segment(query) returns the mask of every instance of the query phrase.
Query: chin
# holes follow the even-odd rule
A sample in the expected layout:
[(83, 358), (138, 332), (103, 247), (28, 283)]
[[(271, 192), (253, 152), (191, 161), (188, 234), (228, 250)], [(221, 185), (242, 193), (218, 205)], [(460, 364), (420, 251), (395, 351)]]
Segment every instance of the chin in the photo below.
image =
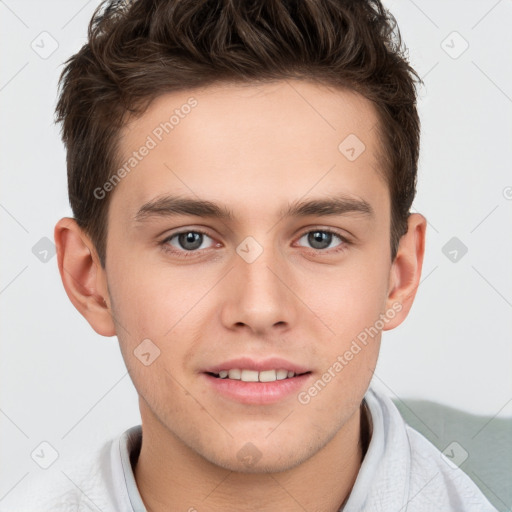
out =
[[(230, 447), (226, 449), (220, 446), (218, 450), (199, 451), (200, 455), (214, 465), (233, 472), (249, 474), (284, 472), (298, 466), (311, 457), (316, 452), (318, 448), (303, 440), (299, 444), (287, 445), (289, 439), (279, 439), (277, 443), (270, 443), (266, 440), (251, 442), (245, 437), (244, 441), (233, 440)], [(234, 446), (241, 447), (233, 450)]]
[(271, 456), (262, 454), (261, 458), (249, 459), (247, 457), (242, 460), (239, 459), (238, 454), (235, 454), (230, 458), (218, 455), (209, 460), (211, 463), (230, 471), (243, 474), (255, 474), (278, 473), (290, 470), (301, 464), (304, 460), (297, 458), (297, 454), (285, 454), (281, 455), (273, 453)]

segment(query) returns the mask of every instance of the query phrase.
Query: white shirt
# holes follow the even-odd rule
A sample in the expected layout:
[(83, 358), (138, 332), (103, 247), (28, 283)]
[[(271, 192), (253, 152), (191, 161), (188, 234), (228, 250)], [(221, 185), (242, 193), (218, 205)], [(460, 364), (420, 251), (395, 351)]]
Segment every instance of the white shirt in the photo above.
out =
[[(452, 464), (438, 449), (419, 433), (405, 423), (400, 413), (389, 397), (370, 387), (364, 397), (371, 415), (373, 432), (368, 448), (349, 498), (342, 510), (348, 512), (497, 512), (470, 478), (460, 469)], [(134, 478), (130, 457), (137, 458), (140, 448), (142, 431), (139, 425), (129, 429), (116, 439), (107, 443), (81, 474), (75, 473), (71, 481), (68, 476), (61, 475), (60, 486), (49, 488), (47, 484), (40, 492), (46, 494), (48, 501), (33, 503), (28, 508), (16, 508), (17, 512), (87, 512), (100, 510), (104, 512), (146, 512)]]

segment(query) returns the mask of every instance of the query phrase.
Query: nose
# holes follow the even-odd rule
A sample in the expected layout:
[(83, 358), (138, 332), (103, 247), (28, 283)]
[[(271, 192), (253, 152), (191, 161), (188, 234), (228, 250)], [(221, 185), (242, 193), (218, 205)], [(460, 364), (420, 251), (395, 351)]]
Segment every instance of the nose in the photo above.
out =
[(255, 261), (249, 262), (235, 254), (235, 266), (229, 273), (221, 315), (222, 324), (231, 329), (246, 330), (259, 335), (268, 335), (275, 331), (282, 333), (291, 327), (297, 319), (298, 300), (293, 291), (293, 278), (284, 258), (278, 251), (271, 248), (265, 248)]

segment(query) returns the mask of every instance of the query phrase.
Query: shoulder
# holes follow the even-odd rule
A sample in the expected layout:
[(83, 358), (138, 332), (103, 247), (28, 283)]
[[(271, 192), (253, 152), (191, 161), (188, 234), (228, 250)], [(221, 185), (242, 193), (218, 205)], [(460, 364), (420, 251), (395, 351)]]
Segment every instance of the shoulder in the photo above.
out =
[(47, 470), (31, 473), (19, 484), (24, 487), (16, 495), (16, 501), (13, 505), (13, 509), (19, 512), (89, 512), (101, 510), (114, 510), (111, 494), (111, 454), (112, 446), (115, 440), (109, 440), (93, 453), (74, 452), (66, 461), (60, 464), (55, 464)]
[(495, 508), (491, 505), (480, 490), (467, 474), (450, 460), (418, 431), (408, 425), (404, 424), (411, 454), (410, 461), (409, 498), (411, 500), (412, 510), (419, 510), (423, 511), (445, 509), (448, 504), (451, 510), (465, 512), (496, 512)]
[[(466, 512), (496, 512), (496, 510), (466, 473), (445, 456), (438, 448), (419, 432), (405, 422), (398, 408), (388, 396), (373, 388), (368, 391), (365, 398), (370, 409), (375, 428), (376, 442), (381, 445), (380, 454), (380, 473), (378, 477), (384, 488), (393, 487), (395, 493), (402, 487), (403, 491), (402, 505), (409, 512), (449, 511)], [(398, 477), (402, 480), (398, 485), (396, 481)]]

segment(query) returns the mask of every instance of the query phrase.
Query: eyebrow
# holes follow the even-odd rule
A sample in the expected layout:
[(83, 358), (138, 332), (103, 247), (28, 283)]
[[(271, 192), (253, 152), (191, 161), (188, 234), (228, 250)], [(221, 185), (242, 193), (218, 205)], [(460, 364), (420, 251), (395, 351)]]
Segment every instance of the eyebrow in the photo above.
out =
[[(155, 198), (142, 205), (134, 217), (135, 222), (143, 222), (151, 218), (168, 217), (179, 215), (187, 215), (233, 221), (235, 217), (230, 210), (224, 206), (207, 200), (189, 198), (169, 195)], [(370, 204), (364, 200), (343, 196), (335, 196), (337, 197), (320, 198), (304, 201), (297, 200), (288, 205), (288, 207), (280, 211), (281, 218), (286, 217), (329, 216), (357, 213), (370, 217), (374, 217), (374, 211)]]

